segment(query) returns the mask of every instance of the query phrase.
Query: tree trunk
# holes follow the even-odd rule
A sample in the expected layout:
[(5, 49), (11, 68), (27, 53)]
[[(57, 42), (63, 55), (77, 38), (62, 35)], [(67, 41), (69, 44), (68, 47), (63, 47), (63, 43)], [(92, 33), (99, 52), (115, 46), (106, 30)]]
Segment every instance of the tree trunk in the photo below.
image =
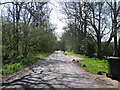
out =
[(120, 57), (120, 38), (119, 36), (119, 40), (118, 49), (118, 57)]
[[(24, 41), (23, 52), (23, 57), (26, 58), (28, 53), (27, 46), (28, 48), (28, 42), (26, 41)], [(24, 37), (25, 39), (25, 36)]]
[(114, 34), (114, 56), (117, 56), (117, 21), (116, 8), (116, 2), (114, 2), (114, 20), (113, 24)]
[(101, 39), (99, 35), (97, 38), (98, 39), (97, 46), (97, 57), (100, 58), (102, 57), (101, 54), (102, 56), (101, 51)]
[(102, 57), (101, 50), (101, 32), (100, 34), (101, 27), (100, 29), (101, 25), (101, 8), (102, 10), (101, 6), (101, 2), (99, 5), (99, 20), (98, 29), (96, 33), (97, 33), (97, 42), (98, 40), (97, 47), (98, 45), (97, 52), (97, 57), (100, 58)]
[(115, 16), (114, 21), (114, 25), (113, 23), (114, 27), (113, 25), (114, 33), (114, 56), (117, 56), (117, 18)]

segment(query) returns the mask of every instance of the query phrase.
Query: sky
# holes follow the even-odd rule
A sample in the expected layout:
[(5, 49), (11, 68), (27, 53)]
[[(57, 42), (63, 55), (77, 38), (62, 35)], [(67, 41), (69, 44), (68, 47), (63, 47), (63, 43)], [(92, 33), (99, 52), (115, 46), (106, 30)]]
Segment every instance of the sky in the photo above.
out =
[(49, 7), (53, 8), (53, 9), (50, 15), (50, 21), (51, 23), (56, 25), (56, 27), (55, 32), (58, 37), (62, 35), (63, 31), (64, 33), (63, 27), (67, 26), (67, 24), (64, 18), (66, 18), (65, 14), (61, 14), (63, 13), (59, 10), (61, 10), (61, 6), (59, 4), (56, 0), (52, 1), (54, 0), (50, 0)]
[[(66, 20), (64, 18), (68, 17), (64, 15), (66, 14), (62, 14), (61, 10), (62, 8), (60, 4), (59, 6), (59, 2), (61, 1), (57, 0), (50, 0), (49, 3), (49, 7), (54, 9), (52, 11), (50, 14), (50, 22), (54, 25), (56, 26), (55, 33), (58, 39), (59, 39), (59, 38), (62, 34), (64, 32), (63, 28), (66, 26), (67, 26)], [(2, 1), (4, 1), (2, 0), (0, 0)], [(5, 1), (7, 0), (4, 0)], [(61, 20), (62, 20), (62, 21), (61, 22)], [(104, 38), (103, 37), (103, 39), (104, 39)]]
[[(53, 9), (50, 14), (50, 22), (54, 25), (56, 26), (55, 33), (57, 37), (58, 35), (58, 39), (60, 35), (61, 36), (63, 32), (64, 32), (63, 27), (67, 26), (67, 23), (65, 23), (65, 19), (63, 18), (67, 17), (63, 14), (61, 13), (63, 12), (60, 12), (61, 7), (57, 1), (60, 1), (58, 0), (47, 0), (49, 1), (48, 6), (49, 4), (49, 7)], [(10, 1), (12, 0), (1, 0), (1, 2)], [(19, 0), (21, 1), (23, 0)], [(62, 22), (61, 20), (62, 18)]]
[[(66, 26), (67, 26), (66, 20), (64, 18), (68, 17), (64, 15), (66, 14), (62, 14), (61, 10), (62, 8), (60, 4), (59, 6), (59, 0), (57, 3), (57, 0), (50, 0), (49, 6), (52, 8), (53, 8), (53, 9), (50, 15), (50, 21), (51, 23), (56, 25), (55, 33), (59, 41), (59, 38), (62, 34), (64, 32), (63, 28)], [(106, 41), (108, 39), (108, 35), (106, 38), (106, 35), (103, 39), (102, 37), (102, 41)], [(62, 20), (62, 21), (61, 22), (61, 20)], [(113, 40), (112, 39), (112, 41), (113, 41)]]

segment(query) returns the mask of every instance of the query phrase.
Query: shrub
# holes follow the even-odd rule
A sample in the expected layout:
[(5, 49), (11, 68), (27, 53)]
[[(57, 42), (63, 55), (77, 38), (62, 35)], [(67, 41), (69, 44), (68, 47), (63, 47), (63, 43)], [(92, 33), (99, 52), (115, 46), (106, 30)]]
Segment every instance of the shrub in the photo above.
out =
[(18, 71), (20, 69), (21, 65), (21, 63), (17, 63), (13, 64), (7, 64), (2, 67), (1, 72), (2, 70), (2, 75), (4, 76), (9, 74), (13, 74), (11, 73)]
[(95, 43), (92, 41), (94, 40), (88, 39), (87, 38), (83, 40), (82, 41), (80, 44), (80, 48), (83, 52), (84, 54), (89, 56), (93, 56), (95, 52)]
[(11, 63), (3, 65), (2, 69), (0, 69), (0, 71), (2, 74), (2, 76), (4, 76), (12, 74), (15, 72), (19, 71), (23, 66), (28, 65), (33, 62), (37, 60), (38, 59), (42, 58), (48, 55), (49, 54), (51, 53), (42, 53), (40, 54), (39, 54), (35, 56), (23, 59), (18, 63)]

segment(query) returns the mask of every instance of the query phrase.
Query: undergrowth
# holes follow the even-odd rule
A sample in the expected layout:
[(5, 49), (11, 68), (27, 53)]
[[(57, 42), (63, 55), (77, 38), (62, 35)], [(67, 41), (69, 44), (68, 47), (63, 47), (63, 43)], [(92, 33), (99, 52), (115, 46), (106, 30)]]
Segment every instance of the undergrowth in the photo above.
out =
[(90, 72), (95, 73), (93, 74), (98, 74), (99, 72), (103, 74), (109, 73), (108, 72), (108, 65), (107, 60), (103, 59), (94, 58), (90, 58), (84, 55), (77, 54), (70, 52), (65, 52), (66, 55), (70, 55), (77, 56), (83, 59), (84, 60), (79, 60), (73, 61), (76, 63), (81, 67)]
[(28, 65), (36, 61), (37, 60), (46, 56), (50, 54), (48, 53), (41, 53), (37, 55), (30, 58), (27, 58), (23, 59), (18, 63), (14, 63), (6, 64), (2, 66), (2, 69), (0, 69), (0, 73), (1, 72), (3, 77), (14, 73), (15, 72), (16, 72), (22, 69), (24, 65), (25, 66)]

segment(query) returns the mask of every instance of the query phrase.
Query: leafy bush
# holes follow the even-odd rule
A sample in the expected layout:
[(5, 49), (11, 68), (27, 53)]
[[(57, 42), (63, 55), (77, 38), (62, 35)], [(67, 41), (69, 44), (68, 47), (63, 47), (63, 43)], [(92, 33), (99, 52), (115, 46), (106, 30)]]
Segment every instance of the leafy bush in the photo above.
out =
[(82, 41), (80, 44), (80, 48), (83, 52), (84, 54), (89, 56), (93, 56), (95, 52), (95, 43), (92, 41), (94, 40), (88, 39), (87, 38), (83, 40)]
[(104, 48), (106, 44), (108, 42), (102, 42), (102, 46), (103, 48), (101, 48), (105, 51), (102, 52), (104, 56), (113, 56), (114, 49), (113, 46), (113, 42), (110, 43), (106, 48), (106, 50), (104, 50)]
[[(51, 30), (51, 33), (48, 28), (48, 30), (49, 32), (45, 32), (43, 29), (29, 26), (30, 25), (25, 25), (21, 23), (19, 23), (19, 24), (22, 29), (22, 31), (17, 33), (13, 33), (14, 29), (10, 23), (9, 25), (4, 23), (3, 26), (3, 35), (4, 39), (3, 37), (2, 55), (3, 63), (4, 65), (12, 62), (13, 61), (17, 63), (16, 61), (18, 61), (15, 59), (27, 58), (30, 56), (36, 55), (38, 53), (46, 53), (55, 51), (55, 46), (56, 40), (57, 40), (55, 35)], [(19, 39), (18, 37), (19, 35)], [(52, 30), (52, 27), (51, 28)]]

